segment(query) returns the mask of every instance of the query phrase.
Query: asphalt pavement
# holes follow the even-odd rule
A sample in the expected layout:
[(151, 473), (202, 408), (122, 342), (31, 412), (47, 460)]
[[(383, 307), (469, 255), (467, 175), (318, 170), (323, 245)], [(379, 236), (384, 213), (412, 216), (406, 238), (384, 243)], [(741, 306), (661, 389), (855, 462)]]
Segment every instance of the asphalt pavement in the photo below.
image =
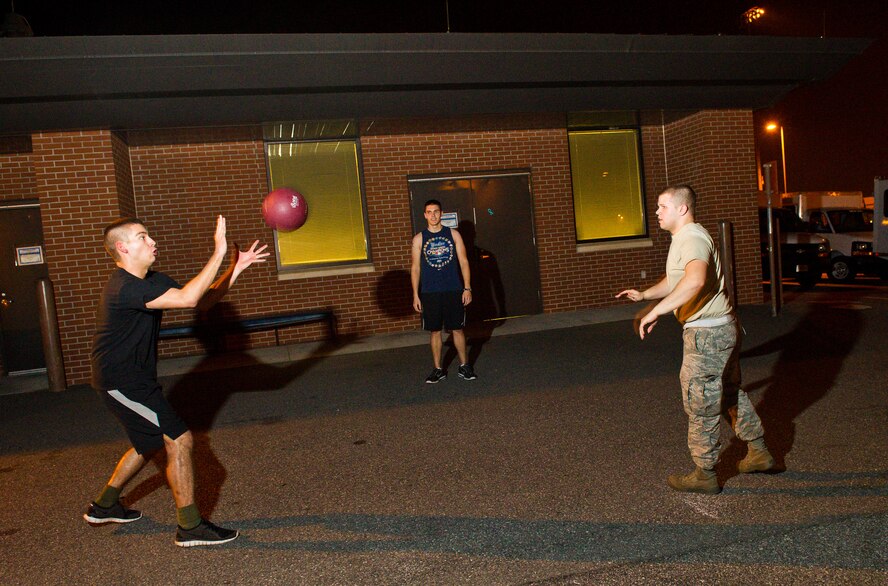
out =
[(432, 364), (422, 332), (163, 363), (163, 382), (172, 402), (195, 431), (198, 505), (215, 523), (239, 529), (243, 535), (227, 546), (185, 549), (173, 546), (176, 514), (157, 458), (124, 491), (124, 502), (144, 512), (143, 519), (127, 525), (91, 527), (80, 517), (127, 446), (123, 434), (93, 391), (79, 386), (58, 394), (39, 389), (0, 396), (0, 495), (0, 584), (480, 584), (888, 584), (888, 384), (884, 334), (888, 329), (888, 296), (882, 288), (860, 288), (837, 296), (787, 291), (787, 304), (776, 318), (767, 304), (740, 307), (739, 314), (747, 332), (742, 360), (744, 383), (762, 416), (767, 440), (783, 472), (743, 476), (735, 467), (746, 451), (725, 426), (718, 475), (725, 490), (718, 496), (677, 494), (664, 483), (668, 474), (692, 469), (677, 378), (681, 358), (680, 330), (672, 318), (665, 318), (643, 342), (633, 332), (632, 314), (643, 306), (522, 318), (490, 331), (473, 332), (471, 349), (479, 379), (461, 381), (452, 362), (448, 379), (436, 385), (422, 383)]

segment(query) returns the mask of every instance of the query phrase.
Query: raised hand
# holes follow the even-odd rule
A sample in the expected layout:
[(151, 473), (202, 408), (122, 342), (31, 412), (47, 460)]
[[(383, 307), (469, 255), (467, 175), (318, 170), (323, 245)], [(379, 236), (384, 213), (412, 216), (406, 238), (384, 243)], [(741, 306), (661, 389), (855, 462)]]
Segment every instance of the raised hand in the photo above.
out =
[(226, 219), (220, 214), (217, 219), (216, 229), (214, 234), (215, 248), (214, 254), (223, 259), (227, 249), (226, 226)]

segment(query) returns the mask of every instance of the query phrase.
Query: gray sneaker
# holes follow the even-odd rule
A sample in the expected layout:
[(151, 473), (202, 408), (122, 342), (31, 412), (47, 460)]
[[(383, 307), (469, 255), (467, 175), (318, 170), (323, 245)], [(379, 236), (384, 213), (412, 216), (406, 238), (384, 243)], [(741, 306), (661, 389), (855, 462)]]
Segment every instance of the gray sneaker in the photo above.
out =
[(189, 530), (183, 529), (181, 526), (177, 527), (175, 542), (176, 546), (187, 547), (224, 544), (237, 538), (239, 534), (237, 530), (231, 530), (219, 527), (208, 521), (202, 519), (199, 525)]
[(474, 371), (471, 365), (467, 364), (459, 365), (458, 372), (458, 376), (465, 380), (473, 380), (477, 378), (477, 376)]
[(108, 508), (102, 507), (93, 502), (88, 507), (87, 512), (82, 516), (87, 522), (94, 525), (110, 523), (129, 523), (137, 520), (142, 517), (141, 513), (137, 510), (127, 509), (118, 502)]

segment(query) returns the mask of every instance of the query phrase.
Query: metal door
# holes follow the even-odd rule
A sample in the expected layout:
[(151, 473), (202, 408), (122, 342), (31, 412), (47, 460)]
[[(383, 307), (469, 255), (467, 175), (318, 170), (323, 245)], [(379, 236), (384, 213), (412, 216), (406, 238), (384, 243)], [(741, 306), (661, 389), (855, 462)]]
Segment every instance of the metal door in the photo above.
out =
[(21, 373), (45, 368), (37, 300), (37, 280), (48, 277), (39, 204), (34, 201), (0, 203), (0, 335), (3, 367), (9, 373)]
[(424, 203), (431, 198), (442, 202), (443, 224), (457, 227), (465, 242), (472, 275), (473, 301), (468, 308), (468, 320), (476, 322), (541, 313), (541, 304), (539, 272), (534, 230), (532, 198), (529, 173), (524, 171), (452, 177), (409, 177), (414, 233), (427, 226), (423, 214)]

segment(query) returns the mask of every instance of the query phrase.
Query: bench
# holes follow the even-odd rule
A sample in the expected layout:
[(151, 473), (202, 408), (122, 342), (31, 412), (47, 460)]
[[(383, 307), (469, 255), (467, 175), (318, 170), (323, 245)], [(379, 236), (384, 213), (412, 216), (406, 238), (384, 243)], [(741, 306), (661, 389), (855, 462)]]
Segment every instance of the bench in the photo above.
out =
[(169, 339), (195, 337), (199, 333), (203, 335), (221, 335), (274, 329), (276, 345), (279, 345), (279, 329), (299, 324), (327, 321), (331, 338), (336, 339), (336, 319), (332, 310), (312, 310), (248, 318), (230, 322), (212, 323), (204, 325), (186, 324), (178, 324), (162, 327), (159, 332), (159, 339)]

